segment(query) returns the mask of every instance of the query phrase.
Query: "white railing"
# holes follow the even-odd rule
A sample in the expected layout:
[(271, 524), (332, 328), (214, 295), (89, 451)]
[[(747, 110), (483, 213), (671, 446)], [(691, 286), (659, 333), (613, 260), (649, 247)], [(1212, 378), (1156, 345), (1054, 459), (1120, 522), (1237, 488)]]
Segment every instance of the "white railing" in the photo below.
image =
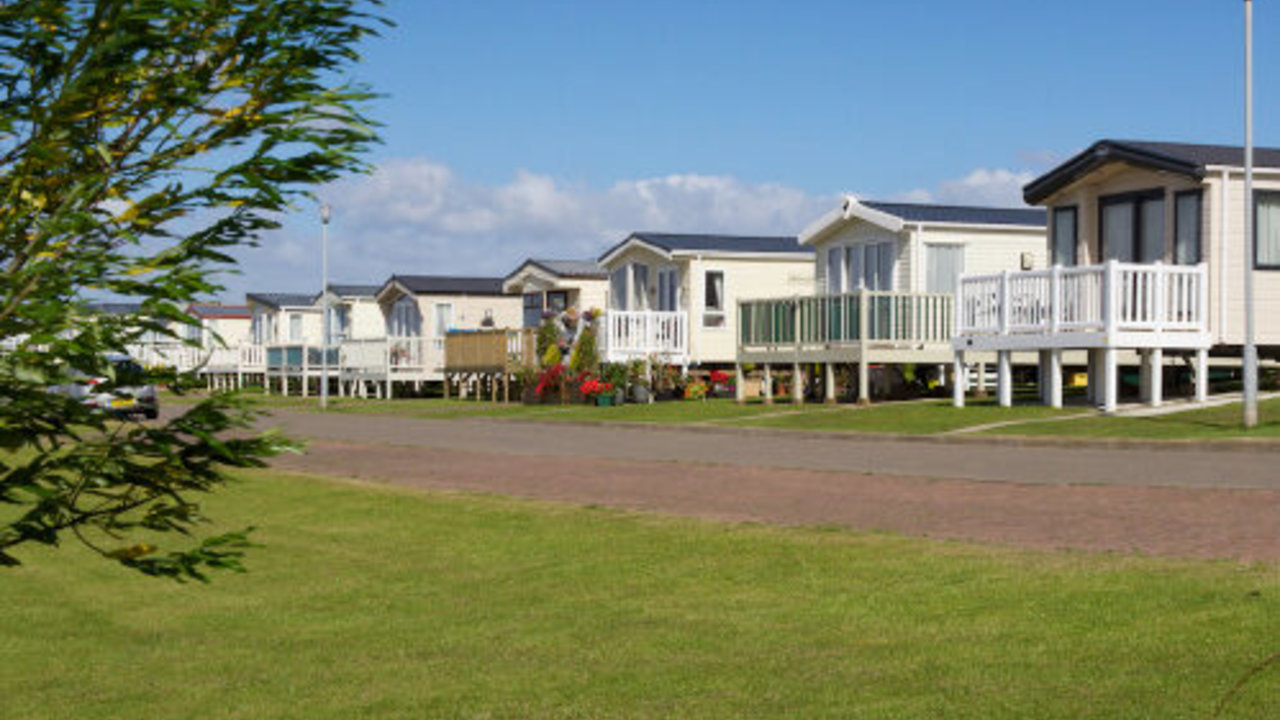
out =
[(609, 310), (605, 315), (602, 354), (607, 361), (614, 362), (645, 358), (652, 356), (674, 362), (687, 361), (689, 347), (687, 314), (683, 312), (651, 311), (625, 311)]
[(945, 344), (950, 341), (953, 320), (952, 297), (949, 293), (917, 293), (870, 291), (863, 290), (851, 293), (757, 300), (742, 300), (739, 305), (738, 344), (740, 348), (772, 350), (821, 349), (866, 343), (905, 345)]
[(394, 337), (387, 340), (388, 348), (388, 368), (390, 374), (409, 374), (420, 373), (435, 369), (428, 367), (430, 356), (442, 356), (442, 351), (429, 353), (427, 347), (427, 341), (420, 337)]
[(1048, 334), (1080, 332), (1207, 332), (1208, 311), (1208, 274), (1206, 265), (1186, 266), (1108, 262), (1104, 265), (1077, 267), (1055, 267), (1048, 270), (961, 277), (956, 310), (956, 336)]

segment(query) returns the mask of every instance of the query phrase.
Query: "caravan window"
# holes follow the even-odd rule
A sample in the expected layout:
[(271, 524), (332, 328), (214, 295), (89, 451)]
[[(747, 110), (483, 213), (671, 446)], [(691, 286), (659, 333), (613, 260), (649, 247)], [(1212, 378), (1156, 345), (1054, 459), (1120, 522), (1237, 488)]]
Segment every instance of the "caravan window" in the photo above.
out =
[(725, 296), (724, 275), (723, 271), (708, 271), (705, 276), (705, 291), (703, 321), (703, 327), (714, 328), (724, 327), (726, 323), (725, 312)]

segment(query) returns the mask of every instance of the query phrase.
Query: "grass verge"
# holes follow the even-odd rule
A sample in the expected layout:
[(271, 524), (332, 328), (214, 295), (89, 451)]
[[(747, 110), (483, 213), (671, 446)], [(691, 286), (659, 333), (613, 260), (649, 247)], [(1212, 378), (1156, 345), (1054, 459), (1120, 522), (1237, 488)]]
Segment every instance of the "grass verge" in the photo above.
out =
[[(1273, 567), (1068, 553), (1036, 553), (834, 530), (714, 523), (471, 495), (420, 493), (263, 472), (211, 499), (209, 511), (226, 526), (259, 525), (250, 574), (219, 577), (211, 586), (178, 586), (128, 575), (74, 549), (27, 552), (25, 567), (3, 571), (0, 682), (6, 718), (642, 718), (1202, 718), (1259, 659), (1274, 651), (1280, 631), (1280, 573)], [(1280, 694), (1280, 675), (1272, 667), (1242, 689), (1223, 717), (1266, 717)]]
[(1151, 416), (1133, 417), (1095, 415), (1052, 423), (1021, 424), (989, 429), (985, 433), (1011, 435), (1169, 440), (1280, 439), (1280, 397), (1259, 402), (1260, 424), (1255, 428), (1246, 431), (1241, 424), (1242, 407), (1240, 403), (1236, 403)]

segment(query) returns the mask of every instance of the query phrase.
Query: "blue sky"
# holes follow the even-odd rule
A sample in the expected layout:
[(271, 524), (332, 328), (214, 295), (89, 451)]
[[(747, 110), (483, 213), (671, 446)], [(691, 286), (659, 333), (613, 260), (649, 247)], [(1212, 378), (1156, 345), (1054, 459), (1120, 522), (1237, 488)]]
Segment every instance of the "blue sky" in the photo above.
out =
[[(385, 10), (398, 25), (365, 47), (365, 60), (352, 74), (387, 95), (372, 109), (386, 142), (372, 154), (380, 172), (323, 191), (334, 205), (334, 278), (376, 284), (392, 273), (505, 274), (526, 256), (592, 256), (632, 229), (794, 234), (847, 190), (871, 198), (990, 204), (1017, 204), (1020, 184), (1101, 137), (1235, 143), (1241, 142), (1242, 2), (1198, 0), (1077, 0), (1073, 2), (767, 2), (585, 1), (393, 0)], [(264, 238), (262, 249), (241, 254), (244, 273), (228, 289), (308, 289), (318, 284), (317, 224), (313, 210), (305, 209), (282, 230)], [(1280, 41), (1280, 8), (1276, 2), (1255, 2), (1255, 138), (1260, 145), (1280, 145)]]

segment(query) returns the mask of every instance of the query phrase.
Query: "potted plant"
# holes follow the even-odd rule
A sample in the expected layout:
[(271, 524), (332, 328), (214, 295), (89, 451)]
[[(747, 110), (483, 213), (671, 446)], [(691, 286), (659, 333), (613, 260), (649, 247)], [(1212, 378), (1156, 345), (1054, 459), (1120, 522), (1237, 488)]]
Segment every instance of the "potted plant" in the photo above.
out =
[(593, 402), (597, 406), (604, 407), (613, 405), (614, 397), (614, 385), (596, 378), (590, 377), (581, 383), (579, 389), (582, 395), (586, 398), (588, 402)]
[(600, 375), (602, 380), (613, 385), (614, 389), (614, 405), (620, 405), (624, 403), (626, 396), (626, 389), (629, 379), (628, 369), (625, 365), (616, 363), (601, 364)]
[(696, 400), (705, 401), (708, 391), (708, 386), (704, 383), (700, 381), (692, 381), (685, 386), (683, 395), (686, 400)]
[(646, 366), (643, 360), (634, 360), (628, 366), (628, 382), (631, 392), (632, 402), (644, 404), (651, 402), (650, 383)]

